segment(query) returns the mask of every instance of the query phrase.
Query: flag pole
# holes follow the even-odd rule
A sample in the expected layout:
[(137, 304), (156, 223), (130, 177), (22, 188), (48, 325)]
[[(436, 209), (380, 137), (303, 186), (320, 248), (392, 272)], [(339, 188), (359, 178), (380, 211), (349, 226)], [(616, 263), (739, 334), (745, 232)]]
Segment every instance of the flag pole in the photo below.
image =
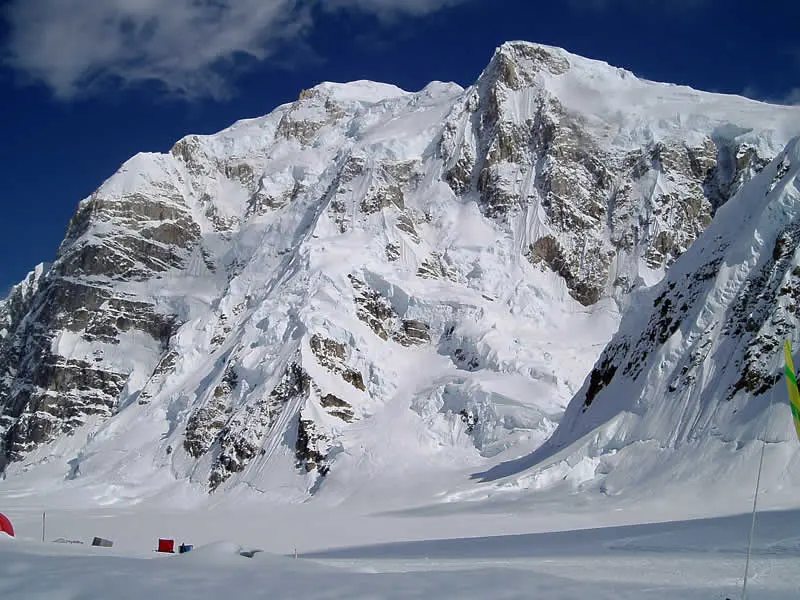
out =
[(747, 586), (751, 557), (756, 521), (757, 503), (763, 466), (766, 444), (766, 437), (768, 430), (769, 420), (773, 403), (775, 391), (775, 385), (773, 385), (770, 395), (770, 399), (764, 431), (755, 490), (754, 494), (749, 537), (744, 575), (743, 579), (742, 600), (746, 600)]

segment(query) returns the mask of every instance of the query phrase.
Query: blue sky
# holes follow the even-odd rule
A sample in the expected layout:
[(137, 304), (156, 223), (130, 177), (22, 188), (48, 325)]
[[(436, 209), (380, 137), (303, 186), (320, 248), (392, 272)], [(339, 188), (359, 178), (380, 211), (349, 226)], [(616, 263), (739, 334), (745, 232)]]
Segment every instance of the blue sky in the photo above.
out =
[(470, 85), (489, 60), (496, 45), (518, 38), (564, 47), (573, 52), (624, 67), (645, 78), (783, 102), (800, 103), (800, 2), (789, 0), (762, 2), (731, 0), (259, 0), (0, 0), (0, 202), (0, 291), (6, 290), (39, 262), (52, 260), (78, 202), (88, 195), (134, 153), (141, 151), (167, 151), (176, 140), (189, 133), (212, 133), (241, 118), (263, 115), (320, 81), (378, 80), (416, 91), (435, 78)]

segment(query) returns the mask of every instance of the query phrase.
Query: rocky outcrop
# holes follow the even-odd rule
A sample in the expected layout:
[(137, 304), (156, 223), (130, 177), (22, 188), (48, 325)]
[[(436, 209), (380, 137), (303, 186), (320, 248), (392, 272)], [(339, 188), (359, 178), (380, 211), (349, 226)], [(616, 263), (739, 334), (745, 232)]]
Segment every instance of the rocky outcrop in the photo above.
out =
[(321, 88), (304, 90), (300, 95), (297, 102), (293, 103), (290, 110), (283, 115), (278, 125), (277, 134), (286, 138), (296, 140), (305, 146), (309, 145), (315, 138), (319, 131), (326, 125), (330, 125), (343, 118), (346, 114), (342, 107)]
[(108, 184), (80, 204), (52, 266), (28, 288), (36, 293), (9, 298), (6, 334), (0, 343), (4, 372), (0, 386), (0, 411), (3, 424), (0, 463), (21, 458), (27, 451), (58, 436), (69, 434), (92, 418), (111, 417), (135, 367), (131, 357), (119, 356), (117, 348), (137, 340), (153, 349), (139, 368), (150, 371), (159, 362), (179, 324), (175, 314), (157, 307), (146, 284), (185, 268), (201, 233), (183, 196), (172, 180), (167, 180), (146, 188), (131, 191)]
[(430, 279), (448, 279), (454, 282), (458, 282), (458, 272), (449, 264), (446, 257), (435, 251), (422, 261), (417, 271), (417, 276), (421, 278)]
[(419, 345), (430, 342), (429, 324), (415, 319), (405, 319), (400, 317), (391, 304), (389, 300), (360, 280), (352, 275), (347, 276), (353, 287), (356, 306), (356, 314), (360, 320), (367, 324), (377, 336), (384, 340), (391, 339), (405, 346)]
[(321, 478), (327, 475), (330, 469), (330, 463), (328, 455), (329, 449), (329, 441), (327, 437), (319, 432), (314, 420), (301, 418), (298, 423), (297, 438), (295, 448), (296, 466), (310, 473), (316, 471)]
[(677, 262), (660, 285), (639, 295), (639, 305), (630, 310), (571, 404), (556, 434), (539, 455), (544, 456), (578, 440), (596, 440), (578, 452), (622, 454), (623, 458), (614, 458), (615, 468), (635, 469), (648, 462), (635, 447), (657, 449), (659, 469), (668, 460), (664, 452), (688, 445), (700, 445), (709, 453), (715, 441), (741, 448), (744, 442), (765, 434), (760, 415), (772, 406), (759, 398), (783, 385), (783, 342), (795, 338), (799, 323), (796, 306), (800, 298), (800, 234), (797, 179), (800, 175), (800, 147), (796, 140), (726, 205), (706, 232)]
[[(165, 185), (156, 198), (135, 192), (118, 198), (106, 198), (100, 191), (83, 201), (70, 223), (54, 267), (56, 274), (74, 277), (106, 277), (113, 280), (145, 280), (169, 270), (183, 267), (191, 249), (199, 238), (200, 230), (177, 189)], [(110, 229), (101, 225), (110, 224)]]
[(228, 370), (221, 384), (215, 388), (213, 403), (228, 407), (222, 410), (209, 409), (209, 403), (199, 409), (189, 421), (185, 434), (186, 443), (198, 437), (198, 432), (205, 433), (205, 442), (193, 456), (198, 458), (210, 450), (214, 450), (216, 456), (209, 475), (209, 488), (214, 491), (234, 474), (242, 471), (263, 450), (266, 436), (291, 403), (302, 403), (307, 400), (311, 391), (311, 379), (298, 363), (293, 361), (287, 367), (277, 384), (268, 395), (237, 410), (233, 408), (230, 396), (237, 382), (232, 380), (230, 374), (235, 371)]
[(310, 348), (314, 356), (322, 366), (339, 375), (345, 381), (357, 389), (362, 391), (366, 390), (363, 378), (361, 373), (347, 364), (347, 361), (350, 353), (346, 345), (331, 339), (325, 338), (318, 334), (314, 334), (309, 341)]
[[(766, 164), (769, 157), (762, 157), (749, 143), (707, 136), (701, 143), (679, 137), (644, 143), (636, 150), (605, 144), (594, 136), (582, 116), (567, 108), (549, 89), (539, 74), (561, 75), (569, 71), (569, 60), (556, 49), (537, 48), (533, 53), (527, 44), (508, 44), (500, 48), (468, 99), (456, 109), (445, 127), (439, 150), (449, 166), (444, 177), (457, 195), (478, 191), (485, 215), (503, 221), (522, 211), (529, 211), (542, 222), (534, 232), (525, 252), (532, 264), (561, 275), (571, 295), (583, 305), (593, 305), (605, 294), (628, 293), (638, 273), (616, 273), (616, 279), (610, 280), (613, 263), (640, 257), (650, 269), (666, 269), (685, 251), (710, 222), (715, 210)], [(535, 108), (522, 120), (518, 109), (521, 91), (534, 98)], [(459, 132), (463, 123), (472, 128), (468, 137)]]
[(421, 177), (418, 171), (419, 164), (416, 160), (398, 163), (382, 163), (372, 176), (373, 180), (363, 197), (359, 207), (364, 214), (373, 214), (385, 208), (394, 207), (401, 211), (405, 208), (405, 192), (412, 191), (419, 185)]
[(330, 415), (338, 418), (348, 423), (354, 421), (354, 413), (351, 405), (347, 402), (338, 397), (333, 394), (327, 394), (320, 399), (321, 406), (327, 410)]
[[(113, 414), (129, 373), (106, 361), (104, 345), (118, 346), (120, 334), (137, 331), (156, 342), (160, 348), (166, 349), (176, 324), (173, 316), (156, 313), (152, 304), (128, 299), (105, 286), (86, 285), (59, 275), (60, 268), (53, 268), (41, 284), (25, 318), (13, 323), (0, 344), (0, 354), (3, 358), (3, 375), (0, 381), (0, 395), (3, 399), (2, 416), (4, 425), (2, 449), (7, 460), (17, 460), (34, 447), (59, 435), (69, 434), (93, 416), (107, 417)], [(65, 356), (57, 352), (58, 340), (66, 336), (84, 342), (92, 351), (84, 354), (85, 358)]]
[(800, 245), (800, 223), (791, 223), (782, 229), (777, 237), (769, 260), (746, 281), (742, 291), (737, 297), (731, 309), (731, 318), (725, 323), (724, 330), (728, 335), (746, 339), (746, 351), (731, 365), (741, 371), (741, 377), (730, 387), (729, 398), (733, 398), (741, 389), (754, 396), (759, 396), (769, 391), (781, 378), (781, 373), (775, 373), (768, 358), (780, 351), (784, 340), (791, 339), (798, 319), (797, 308), (800, 297), (800, 267), (796, 263), (797, 249)]

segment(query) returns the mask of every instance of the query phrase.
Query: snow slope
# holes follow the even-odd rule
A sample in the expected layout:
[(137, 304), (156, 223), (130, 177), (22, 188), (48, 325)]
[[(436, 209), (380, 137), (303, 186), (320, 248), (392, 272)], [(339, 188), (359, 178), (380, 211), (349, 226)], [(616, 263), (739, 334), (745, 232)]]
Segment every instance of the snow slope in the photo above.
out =
[(766, 441), (761, 491), (763, 507), (795, 506), (800, 476), (800, 444), (793, 426), (783, 376), (783, 340), (799, 344), (797, 313), (800, 267), (797, 236), (800, 229), (800, 140), (796, 137), (769, 165), (720, 210), (701, 238), (674, 264), (661, 284), (637, 294), (619, 329), (568, 408), (553, 436), (533, 454), (482, 473), (486, 486), (516, 487), (517, 491), (559, 486), (561, 477), (577, 481), (581, 493), (625, 497), (627, 502), (663, 497), (682, 504), (695, 502), (709, 512), (720, 506), (744, 506), (752, 497), (760, 451)]
[[(548, 438), (616, 327), (635, 290), (658, 281), (736, 191), (746, 185), (800, 128), (800, 110), (639, 80), (630, 73), (545, 46), (515, 42), (500, 47), (474, 87), (435, 82), (415, 94), (379, 83), (321, 84), (264, 117), (243, 121), (214, 136), (187, 136), (167, 154), (138, 154), (80, 205), (54, 263), (4, 302), (0, 394), (2, 493), (22, 503), (32, 498), (59, 506), (135, 504), (147, 500), (168, 505), (247, 500), (365, 505), (395, 510), (474, 489), (469, 476), (533, 452)], [(571, 478), (578, 484), (593, 476), (597, 456), (588, 456)]]
[[(575, 599), (588, 597), (604, 599), (739, 598), (748, 519), (733, 518), (549, 533), (423, 541), (362, 546), (288, 555), (259, 552), (249, 559), (240, 554), (260, 547), (229, 542), (204, 543), (185, 555), (161, 556), (143, 550), (136, 554), (72, 544), (48, 544), (0, 539), (0, 591), (5, 599), (56, 598), (79, 600), (113, 595), (120, 598), (219, 598), (223, 596), (326, 599), (331, 598), (507, 598)], [(786, 532), (786, 523), (798, 520), (795, 513), (772, 513), (764, 516), (761, 539), (756, 543), (748, 590), (753, 598), (786, 599), (795, 597), (800, 589), (794, 573), (800, 536)]]

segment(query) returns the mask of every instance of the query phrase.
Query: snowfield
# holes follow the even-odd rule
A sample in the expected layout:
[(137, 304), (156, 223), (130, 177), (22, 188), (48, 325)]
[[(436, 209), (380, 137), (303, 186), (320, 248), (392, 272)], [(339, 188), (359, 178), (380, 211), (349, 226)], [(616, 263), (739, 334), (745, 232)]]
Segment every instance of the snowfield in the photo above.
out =
[[(543, 533), (389, 543), (304, 552), (295, 559), (292, 550), (285, 554), (258, 552), (250, 559), (239, 554), (288, 541), (279, 534), (287, 523), (271, 522), (278, 529), (263, 538), (265, 545), (242, 545), (226, 541), (204, 544), (185, 555), (157, 555), (144, 549), (134, 552), (66, 544), (0, 539), (0, 596), (11, 599), (93, 600), (102, 597), (138, 600), (149, 597), (164, 599), (245, 597), (287, 599), (406, 599), (410, 598), (497, 599), (534, 598), (545, 600), (597, 599), (720, 599), (739, 597), (749, 519), (748, 515), (697, 520)], [(800, 590), (796, 569), (800, 555), (800, 511), (761, 513), (749, 585), (749, 597), (773, 600), (796, 598)], [(208, 538), (204, 516), (198, 512), (183, 521), (193, 520), (194, 538)], [(228, 514), (224, 524), (235, 529), (248, 528), (240, 515)], [(393, 535), (404, 537), (405, 519), (395, 519)], [(142, 510), (128, 524), (158, 517)], [(472, 519), (466, 515), (461, 519), (462, 527)], [(307, 527), (298, 515), (297, 528)], [(421, 529), (423, 523), (415, 523), (411, 529)], [(504, 518), (509, 527), (515, 517)]]

